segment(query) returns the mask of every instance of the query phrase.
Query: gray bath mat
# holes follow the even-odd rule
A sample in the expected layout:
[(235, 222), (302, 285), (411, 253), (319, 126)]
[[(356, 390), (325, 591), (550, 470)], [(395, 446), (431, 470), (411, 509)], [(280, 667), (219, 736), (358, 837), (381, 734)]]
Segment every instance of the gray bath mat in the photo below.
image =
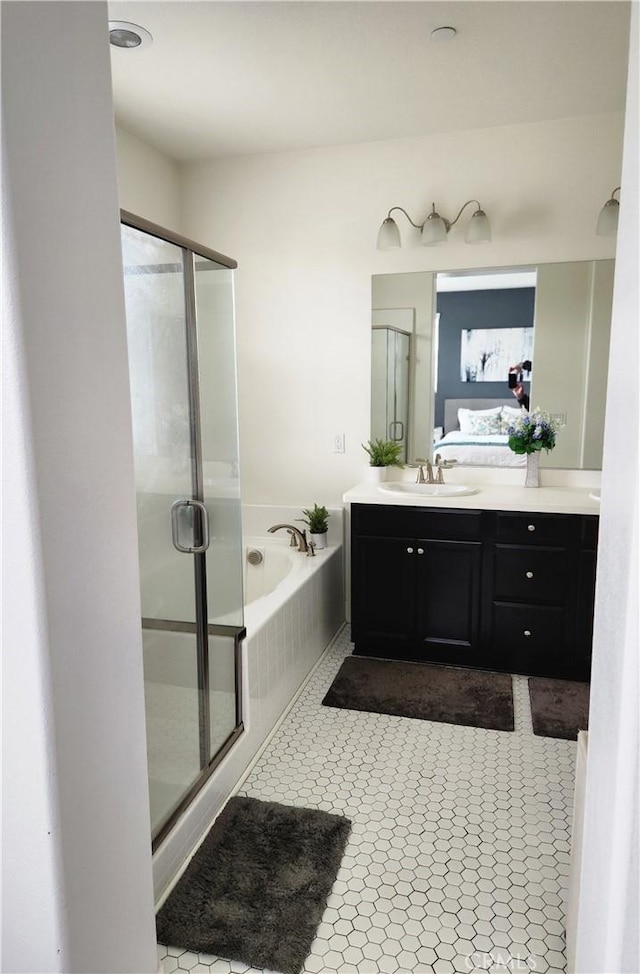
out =
[(530, 677), (528, 681), (534, 735), (558, 738), (575, 741), (579, 730), (588, 730), (588, 720), (590, 685), (586, 683), (546, 678), (536, 678)]
[(508, 731), (514, 731), (512, 680), (508, 674), (429, 664), (386, 660), (363, 657), (347, 657), (322, 703), (326, 706)]
[(299, 974), (308, 955), (343, 856), (351, 825), (345, 817), (311, 809), (291, 807), (250, 798), (234, 797), (227, 804), (159, 913), (156, 921), (158, 941), (165, 945), (206, 953), (287, 974)]

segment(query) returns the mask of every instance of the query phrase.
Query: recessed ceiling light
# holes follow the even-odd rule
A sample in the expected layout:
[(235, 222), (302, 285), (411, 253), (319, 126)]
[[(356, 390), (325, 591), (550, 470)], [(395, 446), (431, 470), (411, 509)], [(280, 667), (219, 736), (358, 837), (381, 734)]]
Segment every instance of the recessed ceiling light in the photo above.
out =
[(431, 31), (431, 38), (435, 41), (451, 41), (456, 36), (457, 32), (455, 28), (451, 26), (442, 26)]
[(152, 35), (145, 29), (132, 23), (116, 21), (109, 21), (109, 36), (110, 44), (116, 47), (127, 49), (134, 49), (144, 47), (152, 43)]

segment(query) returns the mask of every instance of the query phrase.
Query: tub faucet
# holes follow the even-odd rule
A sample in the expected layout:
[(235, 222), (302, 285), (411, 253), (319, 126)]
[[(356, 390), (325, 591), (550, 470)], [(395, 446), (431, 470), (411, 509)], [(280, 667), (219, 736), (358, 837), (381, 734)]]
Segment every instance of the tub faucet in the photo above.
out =
[(298, 550), (302, 553), (309, 555), (309, 549), (305, 530), (301, 531), (294, 526), (287, 524), (278, 524), (270, 527), (268, 530), (269, 533), (274, 533), (281, 529), (285, 529), (291, 533), (297, 538), (298, 544)]

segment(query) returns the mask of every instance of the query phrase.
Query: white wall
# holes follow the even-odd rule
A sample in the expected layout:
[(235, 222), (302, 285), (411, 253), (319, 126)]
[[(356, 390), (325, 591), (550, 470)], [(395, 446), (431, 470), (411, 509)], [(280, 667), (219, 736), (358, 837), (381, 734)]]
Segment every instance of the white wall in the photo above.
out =
[(154, 148), (148, 145), (121, 127), (116, 127), (116, 143), (118, 164), (119, 202), (120, 207), (175, 232), (180, 232), (181, 226), (180, 201), (180, 175), (179, 164)]
[(640, 296), (638, 283), (640, 214), (639, 115), (640, 8), (636, 2), (632, 11), (630, 60), (620, 223), (616, 261), (604, 457), (588, 757), (576, 970), (582, 974), (613, 972), (620, 974), (636, 974), (640, 969), (639, 767), (640, 763), (638, 624), (639, 461), (638, 386), (634, 378), (626, 381), (639, 359)]
[[(345, 488), (360, 480), (366, 457), (359, 444), (369, 436), (371, 274), (613, 257), (615, 242), (594, 236), (595, 221), (602, 203), (620, 180), (622, 115), (614, 114), (518, 126), (450, 133), (426, 138), (220, 160), (183, 166), (183, 232), (239, 260), (236, 276), (242, 485), (244, 502), (337, 504)], [(464, 245), (464, 227), (455, 226), (446, 245), (429, 249), (417, 245), (386, 253), (374, 250), (378, 227), (391, 205), (403, 205), (417, 222), (427, 214), (432, 199), (449, 218), (470, 195), (479, 199), (490, 217), (494, 242), (488, 245)], [(346, 432), (346, 454), (331, 453), (336, 432)], [(399, 217), (403, 240), (412, 235)]]
[(157, 970), (149, 829), (139, 597), (130, 417), (106, 5), (95, 1), (2, 4), (3, 140), (3, 293), (5, 432), (3, 440), (4, 518), (2, 970), (8, 972), (151, 972)]

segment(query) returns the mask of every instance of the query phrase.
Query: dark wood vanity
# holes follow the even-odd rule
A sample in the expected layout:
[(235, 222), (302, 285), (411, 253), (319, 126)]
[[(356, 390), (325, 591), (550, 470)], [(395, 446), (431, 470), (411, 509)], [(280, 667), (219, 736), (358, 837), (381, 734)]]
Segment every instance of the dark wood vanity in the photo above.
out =
[(598, 519), (596, 515), (399, 506), (353, 503), (351, 509), (352, 636), (355, 654), (479, 667), (526, 674), (582, 680), (589, 679), (595, 580)]

